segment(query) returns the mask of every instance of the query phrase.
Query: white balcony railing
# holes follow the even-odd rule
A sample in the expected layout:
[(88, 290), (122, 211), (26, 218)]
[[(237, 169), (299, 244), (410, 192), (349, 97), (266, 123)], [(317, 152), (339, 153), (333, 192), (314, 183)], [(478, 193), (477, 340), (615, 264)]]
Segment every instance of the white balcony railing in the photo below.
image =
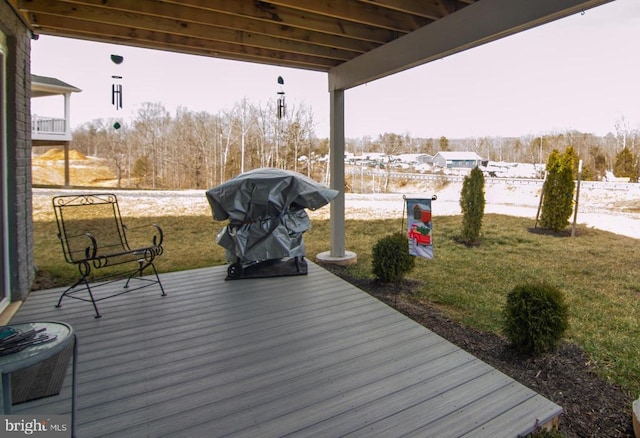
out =
[(63, 118), (45, 117), (33, 115), (31, 120), (32, 132), (32, 140), (56, 140), (71, 141), (71, 132), (67, 130), (67, 120)]

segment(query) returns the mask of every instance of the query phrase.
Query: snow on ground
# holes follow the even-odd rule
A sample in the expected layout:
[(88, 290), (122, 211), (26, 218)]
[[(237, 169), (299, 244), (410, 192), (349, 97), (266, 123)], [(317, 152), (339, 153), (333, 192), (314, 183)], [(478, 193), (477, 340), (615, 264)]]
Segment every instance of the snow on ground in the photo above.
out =
[[(577, 223), (631, 237), (640, 238), (640, 213), (630, 213), (625, 211), (631, 204), (640, 205), (640, 184), (617, 185), (585, 185), (581, 189), (577, 219)], [(460, 200), (461, 183), (452, 183), (441, 189), (416, 192), (385, 194), (346, 194), (346, 219), (368, 219), (402, 217), (404, 204), (403, 197), (429, 197), (435, 193), (438, 199), (431, 204), (435, 218), (439, 215), (461, 215)], [(485, 185), (485, 213), (492, 213), (531, 218), (534, 224), (540, 200), (541, 184), (528, 184), (500, 182)], [(330, 208), (324, 207), (316, 212), (310, 213), (311, 217), (328, 217)]]
[[(630, 206), (640, 207), (640, 184), (585, 183), (581, 187), (577, 223), (635, 238), (640, 238), (640, 213), (627, 212)], [(459, 203), (462, 183), (440, 184), (436, 186), (413, 187), (405, 193), (371, 194), (346, 194), (346, 219), (402, 218), (404, 205), (403, 197), (430, 197), (435, 194), (437, 198), (432, 205), (434, 216), (461, 214)], [(212, 215), (203, 190), (163, 191), (124, 190), (117, 193), (123, 218), (130, 215), (143, 216), (166, 216)], [(492, 180), (485, 183), (485, 213), (496, 213), (535, 219), (540, 199), (540, 182), (519, 182)], [(54, 219), (51, 198), (59, 194), (78, 193), (83, 191), (33, 188), (33, 220)], [(329, 217), (330, 207), (326, 206), (308, 214), (312, 218), (323, 219)]]

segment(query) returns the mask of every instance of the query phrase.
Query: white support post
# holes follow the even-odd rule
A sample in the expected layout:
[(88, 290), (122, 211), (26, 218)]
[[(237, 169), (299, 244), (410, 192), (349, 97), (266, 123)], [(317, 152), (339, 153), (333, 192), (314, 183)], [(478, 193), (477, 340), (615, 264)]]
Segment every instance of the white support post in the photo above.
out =
[(71, 93), (65, 93), (64, 96), (64, 124), (65, 122), (64, 134), (70, 137), (71, 135), (71, 124), (70, 117), (71, 111), (70, 107)]
[(344, 158), (345, 145), (344, 132), (344, 90), (332, 90), (330, 93), (330, 153), (330, 188), (340, 191), (338, 195), (333, 201), (330, 206), (331, 234), (331, 248), (330, 252), (332, 257), (345, 257), (345, 181)]
[(344, 156), (345, 147), (344, 122), (344, 90), (330, 90), (330, 187), (338, 191), (338, 196), (330, 203), (330, 251), (317, 254), (317, 262), (344, 265), (355, 263), (357, 258), (355, 253), (346, 251), (345, 238), (345, 179)]

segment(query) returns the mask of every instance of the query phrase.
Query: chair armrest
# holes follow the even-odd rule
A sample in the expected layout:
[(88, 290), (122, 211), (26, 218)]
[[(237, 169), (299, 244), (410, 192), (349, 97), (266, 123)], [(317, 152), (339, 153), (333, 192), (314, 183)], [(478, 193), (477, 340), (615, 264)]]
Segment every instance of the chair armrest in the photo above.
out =
[[(123, 227), (126, 233), (126, 240), (129, 246), (133, 251), (137, 248), (146, 248), (150, 246), (158, 247), (162, 246), (164, 236), (162, 228), (156, 224), (149, 224), (136, 227), (129, 227), (123, 224)], [(149, 243), (149, 238), (151, 241), (151, 246)]]
[[(66, 261), (70, 263), (76, 263), (81, 262), (95, 258), (98, 250), (97, 241), (91, 233), (84, 233), (76, 235), (67, 235), (65, 240), (59, 233), (58, 236), (62, 243)], [(80, 254), (84, 257), (79, 257)]]

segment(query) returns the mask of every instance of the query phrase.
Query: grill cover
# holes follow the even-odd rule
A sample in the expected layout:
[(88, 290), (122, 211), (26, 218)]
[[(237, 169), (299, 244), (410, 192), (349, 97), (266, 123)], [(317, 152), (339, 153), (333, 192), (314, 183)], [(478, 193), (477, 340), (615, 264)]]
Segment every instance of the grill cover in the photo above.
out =
[(216, 242), (226, 249), (226, 259), (231, 262), (246, 262), (304, 256), (305, 252), (302, 234), (310, 228), (310, 221), (305, 209), (314, 210), (326, 205), (338, 195), (338, 191), (330, 189), (299, 173), (279, 169), (263, 168), (243, 173), (205, 193), (211, 208), (214, 219), (220, 221), (229, 219), (229, 223), (217, 234)]

